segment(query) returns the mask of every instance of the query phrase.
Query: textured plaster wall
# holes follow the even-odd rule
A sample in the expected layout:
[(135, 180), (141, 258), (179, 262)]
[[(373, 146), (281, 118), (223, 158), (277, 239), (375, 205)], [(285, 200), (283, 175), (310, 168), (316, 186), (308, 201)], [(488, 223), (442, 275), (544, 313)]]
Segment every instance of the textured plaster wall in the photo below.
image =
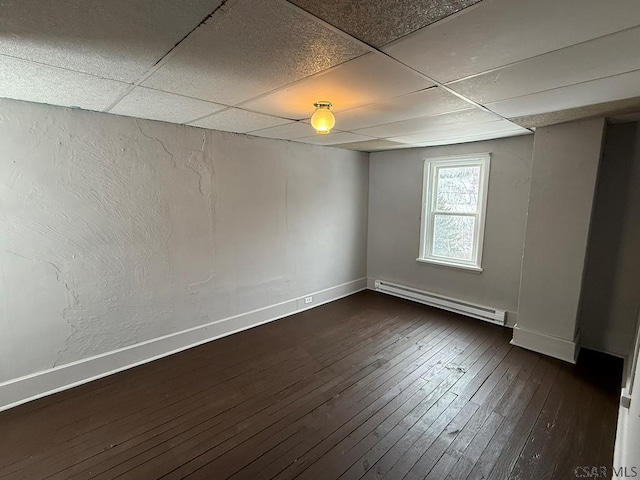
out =
[(366, 276), (368, 154), (238, 135), (122, 117), (0, 99), (0, 382), (290, 299)]
[[(511, 325), (515, 322), (518, 302), (518, 287), (525, 230), (533, 136), (511, 138), (457, 145), (385, 152), (371, 154), (370, 171), (368, 258), (368, 277), (395, 282), (509, 311), (507, 322)], [(484, 271), (480, 273), (416, 262), (419, 252), (423, 167), (425, 158), (484, 152), (492, 152), (491, 161), (485, 234), (482, 266)]]

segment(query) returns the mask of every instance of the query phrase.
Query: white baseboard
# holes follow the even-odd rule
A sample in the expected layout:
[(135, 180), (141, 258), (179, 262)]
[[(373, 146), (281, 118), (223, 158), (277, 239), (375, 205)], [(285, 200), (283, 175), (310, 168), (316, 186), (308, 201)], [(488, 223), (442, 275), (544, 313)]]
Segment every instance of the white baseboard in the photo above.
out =
[[(366, 289), (366, 277), (305, 295), (301, 297), (192, 328), (85, 359), (8, 381), (0, 384), (0, 411), (110, 375), (232, 334), (331, 302)], [(306, 305), (303, 298), (313, 296), (312, 303)]]
[(513, 329), (513, 338), (510, 343), (514, 345), (565, 361), (574, 364), (576, 363), (579, 351), (579, 331), (572, 341), (556, 337), (546, 335), (536, 332), (530, 331), (520, 327), (516, 324)]

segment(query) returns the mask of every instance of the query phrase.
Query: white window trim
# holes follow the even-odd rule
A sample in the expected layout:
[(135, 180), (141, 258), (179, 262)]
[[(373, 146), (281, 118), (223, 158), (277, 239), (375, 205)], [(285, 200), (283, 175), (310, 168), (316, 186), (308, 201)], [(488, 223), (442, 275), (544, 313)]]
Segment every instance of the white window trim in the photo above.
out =
[[(479, 153), (444, 157), (428, 158), (424, 160), (422, 206), (422, 211), (420, 231), (420, 242), (418, 262), (450, 267), (478, 272), (483, 272), (482, 260), (486, 215), (490, 166), (490, 153)], [(435, 178), (432, 174), (436, 167), (447, 166), (468, 165), (474, 163), (479, 164), (481, 168), (479, 191), (479, 211), (476, 215), (478, 227), (475, 233), (474, 245), (475, 259), (468, 261), (456, 260), (435, 256), (430, 253), (431, 237), (433, 230), (432, 218), (434, 214), (431, 207), (434, 200), (435, 190), (434, 186)]]

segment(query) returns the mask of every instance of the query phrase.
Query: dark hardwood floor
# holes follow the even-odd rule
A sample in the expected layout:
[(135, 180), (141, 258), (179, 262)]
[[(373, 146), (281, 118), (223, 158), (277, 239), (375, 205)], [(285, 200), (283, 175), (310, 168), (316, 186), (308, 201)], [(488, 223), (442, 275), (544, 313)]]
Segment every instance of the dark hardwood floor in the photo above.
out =
[(7, 411), (0, 414), (0, 479), (228, 479), (496, 479), (575, 479), (576, 467), (611, 467), (622, 364), (616, 359), (584, 350), (577, 367), (509, 345), (510, 330), (372, 292), (363, 293), (216, 341)]

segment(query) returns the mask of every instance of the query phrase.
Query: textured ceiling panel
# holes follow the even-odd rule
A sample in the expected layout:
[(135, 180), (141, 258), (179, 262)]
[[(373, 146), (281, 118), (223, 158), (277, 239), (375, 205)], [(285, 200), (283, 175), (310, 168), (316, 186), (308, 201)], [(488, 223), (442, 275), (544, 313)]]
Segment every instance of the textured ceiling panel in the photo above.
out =
[(383, 48), (386, 52), (431, 77), (442, 82), (447, 82), (503, 66), (521, 60), (638, 25), (640, 21), (639, 0), (615, 0), (615, 6), (601, 0), (485, 0), (472, 9), (467, 10), (449, 20), (432, 25)]
[(293, 122), (286, 124), (250, 132), (251, 135), (259, 136), (269, 138), (275, 138), (291, 140), (310, 136), (310, 134), (314, 133), (313, 127), (308, 123), (300, 122)]
[(289, 0), (294, 4), (314, 15), (370, 45), (379, 47), (448, 16), (480, 1), (480, 0), (355, 0), (350, 1), (338, 0)]
[[(113, 113), (261, 136), (365, 150), (465, 142), (529, 133), (516, 125), (472, 105), (474, 100), (503, 116), (529, 126), (610, 113), (614, 104), (625, 112), (636, 107), (640, 92), (640, 0), (377, 0), (373, 1), (301, 0), (113, 0), (98, 2), (81, 0), (0, 0), (0, 96), (37, 102), (104, 111), (116, 102)], [(307, 122), (318, 100), (332, 101), (337, 128), (328, 136), (316, 136)], [(403, 62), (471, 98), (467, 102), (399, 63)], [(400, 62), (370, 48), (319, 20), (314, 15), (396, 57)], [(143, 86), (131, 86), (144, 78)]]
[(491, 138), (498, 138), (532, 133), (506, 120), (496, 120), (498, 121), (489, 122), (471, 126), (455, 127), (454, 126), (443, 129), (436, 129), (426, 132), (403, 136), (391, 137), (390, 140), (402, 143), (407, 143), (419, 146), (428, 146), (461, 143), (484, 140)]
[(84, 0), (3, 0), (0, 4), (0, 53), (20, 58), (123, 81), (133, 82), (146, 72), (168, 51), (220, 4), (221, 0), (193, 0), (177, 2), (173, 0), (113, 0), (97, 2)]
[(0, 97), (71, 107), (78, 107), (83, 109), (100, 111), (105, 109), (115, 101), (129, 88), (128, 84), (62, 69), (20, 60), (10, 57), (0, 56)]
[(111, 109), (110, 113), (175, 123), (186, 123), (222, 110), (227, 107), (221, 105), (141, 87), (137, 87)]
[(449, 84), (452, 89), (478, 102), (483, 104), (583, 82), (640, 69), (640, 57), (638, 50), (640, 43), (640, 27), (638, 27), (569, 47), (536, 57), (468, 79)]
[(469, 108), (471, 104), (457, 97), (438, 87), (433, 87), (428, 89), (414, 93), (382, 101), (340, 113), (340, 127), (345, 130), (352, 130), (414, 118), (445, 113)]
[(497, 102), (487, 105), (491, 110), (507, 118), (539, 114), (580, 107), (588, 105), (632, 98), (640, 96), (640, 70), (632, 72), (569, 86)]
[(477, 123), (482, 123), (499, 120), (499, 116), (483, 110), (479, 108), (473, 107), (473, 108), (453, 113), (418, 118), (406, 120), (389, 124), (376, 126), (358, 130), (357, 133), (383, 138), (395, 136), (406, 135), (428, 131), (439, 128), (449, 128), (452, 126), (456, 128), (473, 125)]
[(344, 143), (339, 145), (340, 148), (369, 152), (388, 150), (403, 148), (411, 148), (411, 145), (391, 141), (383, 139), (372, 140), (359, 142)]
[(363, 54), (365, 50), (356, 43), (350, 41), (274, 0), (237, 0), (228, 10), (219, 12), (182, 44), (171, 58), (142, 85), (223, 104), (234, 105), (338, 64)]
[(509, 120), (527, 128), (539, 127), (582, 119), (601, 117), (610, 117), (610, 120), (615, 121), (622, 118), (630, 118), (632, 122), (640, 111), (640, 97), (603, 103), (559, 111), (513, 118)]
[(346, 143), (360, 142), (372, 140), (372, 138), (367, 136), (348, 132), (338, 132), (334, 133), (331, 133), (327, 135), (316, 135), (298, 139), (299, 142), (308, 143), (319, 145), (325, 145), (329, 146), (334, 145), (338, 145)]
[(313, 103), (320, 100), (326, 100), (333, 103), (333, 112), (339, 112), (381, 100), (424, 89), (433, 85), (384, 56), (371, 53), (350, 61), (325, 72), (318, 74), (243, 105), (249, 109), (289, 118), (300, 119), (309, 118), (314, 111)]
[(209, 129), (240, 133), (245, 133), (251, 131), (284, 124), (290, 122), (287, 120), (233, 108), (231, 108), (189, 124), (191, 125)]
[(425, 147), (449, 145), (474, 142), (504, 138), (531, 134), (532, 132), (522, 129), (524, 130), (502, 130), (490, 131), (473, 135), (465, 135), (453, 138), (444, 138), (432, 140), (420, 143), (413, 143), (411, 147)]

